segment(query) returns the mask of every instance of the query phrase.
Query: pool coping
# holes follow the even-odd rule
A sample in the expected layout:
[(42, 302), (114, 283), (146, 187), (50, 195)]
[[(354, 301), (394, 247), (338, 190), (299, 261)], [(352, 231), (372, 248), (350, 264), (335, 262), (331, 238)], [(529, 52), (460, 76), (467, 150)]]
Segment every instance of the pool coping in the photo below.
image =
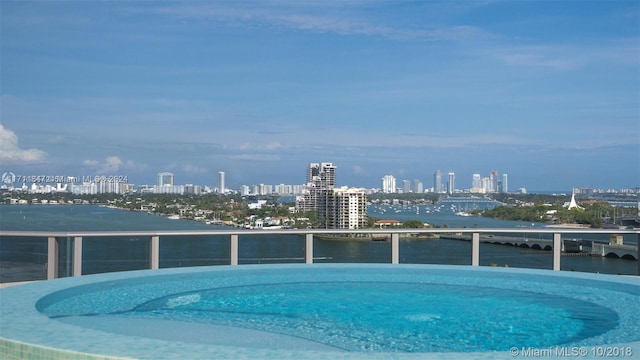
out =
[[(640, 295), (640, 278), (611, 275), (531, 269), (479, 267), (452, 265), (378, 264), (279, 264), (271, 265), (214, 266), (118, 272), (35, 282), (0, 289), (0, 354), (5, 354), (10, 359), (32, 358), (45, 359), (77, 358), (82, 359), (115, 359), (158, 358), (158, 355), (181, 354), (166, 358), (297, 358), (342, 358), (347, 359), (364, 358), (424, 358), (426, 354), (430, 358), (473, 358), (477, 359), (514, 358), (509, 352), (450, 353), (359, 353), (335, 351), (283, 350), (244, 348), (228, 346), (174, 342), (120, 335), (75, 326), (51, 319), (37, 310), (34, 304), (41, 298), (53, 292), (77, 286), (99, 282), (161, 275), (224, 271), (237, 271), (261, 269), (295, 270), (321, 268), (357, 268), (368, 267), (393, 269), (456, 270), (526, 274), (603, 281), (629, 285)], [(633, 347), (635, 354), (640, 353), (640, 340), (629, 343), (612, 344), (607, 347)], [(114, 343), (126, 350), (114, 349)], [(50, 344), (59, 344), (63, 349), (55, 347)], [(88, 348), (87, 339), (93, 340)]]

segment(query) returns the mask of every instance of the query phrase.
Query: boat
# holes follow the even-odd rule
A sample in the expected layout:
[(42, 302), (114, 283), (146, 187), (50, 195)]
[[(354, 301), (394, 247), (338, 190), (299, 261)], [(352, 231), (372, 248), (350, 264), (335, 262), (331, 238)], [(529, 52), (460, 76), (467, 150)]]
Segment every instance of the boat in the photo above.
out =
[(175, 220), (180, 219), (180, 216), (178, 215), (171, 215), (167, 217), (169, 218), (167, 219)]

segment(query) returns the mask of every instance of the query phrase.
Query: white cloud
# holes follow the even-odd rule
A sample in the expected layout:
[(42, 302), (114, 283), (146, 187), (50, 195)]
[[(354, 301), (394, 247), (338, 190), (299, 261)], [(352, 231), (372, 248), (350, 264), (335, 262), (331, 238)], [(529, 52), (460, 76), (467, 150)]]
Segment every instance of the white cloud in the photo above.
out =
[(20, 149), (18, 145), (18, 138), (14, 132), (6, 128), (0, 123), (0, 160), (10, 162), (35, 162), (43, 160), (48, 155), (44, 151), (36, 149)]
[(256, 161), (280, 161), (280, 157), (278, 156), (273, 155), (257, 154), (238, 154), (240, 155), (235, 155), (229, 156), (229, 159), (234, 160)]
[(189, 164), (186, 164), (182, 166), (182, 170), (187, 173), (198, 174), (203, 174), (208, 172), (208, 169), (201, 167)]
[(109, 156), (102, 161), (94, 160), (84, 160), (82, 164), (95, 170), (97, 174), (116, 175), (121, 175), (116, 173), (124, 169), (129, 170), (135, 169), (139, 169), (143, 170), (147, 167), (145, 165), (137, 164), (131, 160), (123, 161), (119, 157), (115, 156)]
[(362, 167), (358, 165), (354, 165), (353, 168), (353, 173), (356, 174), (363, 174), (364, 172), (363, 168)]
[(378, 36), (393, 39), (414, 39), (418, 38), (432, 40), (464, 40), (493, 37), (484, 30), (471, 26), (451, 26), (424, 28), (409, 28), (383, 24), (379, 21), (363, 19), (361, 15), (346, 11), (343, 2), (339, 6), (341, 11), (334, 11), (337, 9), (329, 4), (317, 6), (307, 3), (288, 3), (283, 6), (271, 6), (263, 3), (258, 6), (239, 5), (232, 3), (218, 3), (214, 5), (206, 3), (189, 4), (180, 6), (161, 6), (150, 9), (146, 8), (141, 11), (149, 11), (160, 14), (182, 18), (198, 18), (215, 19), (219, 21), (226, 21), (232, 24), (245, 23), (267, 24), (272, 26), (310, 32), (346, 35)]
[(275, 141), (264, 144), (259, 144), (247, 142), (244, 143), (239, 146), (239, 149), (243, 151), (272, 151), (284, 148), (284, 146), (279, 142)]

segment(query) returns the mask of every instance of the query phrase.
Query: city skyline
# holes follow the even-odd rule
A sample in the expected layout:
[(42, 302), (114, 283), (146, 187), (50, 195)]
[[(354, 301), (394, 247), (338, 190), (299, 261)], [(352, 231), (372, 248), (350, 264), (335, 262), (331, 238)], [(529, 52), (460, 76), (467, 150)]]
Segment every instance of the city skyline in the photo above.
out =
[(263, 183), (242, 184), (235, 188), (230, 188), (225, 185), (225, 172), (218, 172), (217, 184), (206, 183), (202, 184), (184, 183), (175, 180), (175, 174), (167, 171), (157, 173), (155, 184), (146, 183), (142, 184), (131, 183), (127, 175), (68, 176), (64, 175), (50, 176), (31, 176), (17, 175), (11, 171), (2, 173), (0, 180), (0, 189), (7, 191), (27, 191), (33, 193), (68, 192), (82, 194), (138, 192), (142, 193), (197, 194), (213, 192), (220, 193), (239, 193), (243, 195), (264, 195), (277, 194), (281, 195), (304, 194), (310, 186), (314, 188), (356, 188), (364, 190), (368, 193), (378, 192), (383, 193), (435, 193), (451, 195), (455, 193), (480, 194), (505, 193), (553, 193), (557, 194), (594, 192), (631, 193), (640, 194), (640, 185), (617, 188), (597, 188), (577, 186), (567, 190), (541, 191), (531, 191), (526, 188), (510, 189), (508, 183), (508, 174), (492, 170), (485, 176), (475, 173), (469, 181), (469, 185), (459, 185), (462, 181), (457, 180), (454, 172), (447, 173), (447, 180), (443, 183), (440, 170), (434, 171), (432, 187), (428, 182), (423, 183), (421, 179), (396, 179), (392, 174), (386, 174), (379, 180), (379, 186), (369, 187), (355, 185), (349, 186), (336, 182), (336, 166), (329, 161), (319, 163), (309, 163), (306, 169), (306, 182), (290, 183), (279, 182), (268, 184)]
[(568, 191), (575, 187), (614, 189), (636, 187), (640, 182), (640, 35), (640, 2), (623, 0), (579, 2), (551, 1), (431, 2), (412, 1), (300, 2), (98, 2), (0, 1), (0, 62), (2, 77), (0, 91), (0, 171), (25, 176), (126, 176), (132, 184), (154, 184), (157, 172), (172, 172), (181, 183), (217, 186), (224, 171), (224, 187), (237, 189), (244, 184), (303, 183), (300, 173), (312, 158), (336, 163), (341, 185), (377, 188), (385, 173), (410, 181), (418, 179), (431, 188), (435, 169), (440, 169), (444, 187), (450, 172), (455, 172), (456, 188), (470, 188), (472, 176), (499, 168), (509, 175), (509, 189), (526, 188), (531, 191)]

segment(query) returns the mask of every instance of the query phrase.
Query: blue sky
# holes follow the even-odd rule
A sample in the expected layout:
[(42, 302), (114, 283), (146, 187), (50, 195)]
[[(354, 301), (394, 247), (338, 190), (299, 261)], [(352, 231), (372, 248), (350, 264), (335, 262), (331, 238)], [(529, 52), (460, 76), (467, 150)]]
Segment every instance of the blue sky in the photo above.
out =
[(626, 188), (640, 185), (640, 3), (636, 1), (353, 1), (171, 2), (1, 1), (1, 49), (0, 170), (22, 175), (125, 175), (135, 184), (154, 184), (157, 172), (174, 171), (177, 182), (217, 186), (217, 171), (226, 171), (227, 187), (256, 184), (303, 184), (307, 163), (326, 161), (336, 164), (338, 185), (379, 187), (382, 175), (391, 174), (398, 179), (420, 179), (430, 188), (435, 170), (456, 172), (456, 188), (469, 188), (473, 172), (486, 177), (491, 170), (509, 174), (509, 189), (569, 190), (573, 187)]

